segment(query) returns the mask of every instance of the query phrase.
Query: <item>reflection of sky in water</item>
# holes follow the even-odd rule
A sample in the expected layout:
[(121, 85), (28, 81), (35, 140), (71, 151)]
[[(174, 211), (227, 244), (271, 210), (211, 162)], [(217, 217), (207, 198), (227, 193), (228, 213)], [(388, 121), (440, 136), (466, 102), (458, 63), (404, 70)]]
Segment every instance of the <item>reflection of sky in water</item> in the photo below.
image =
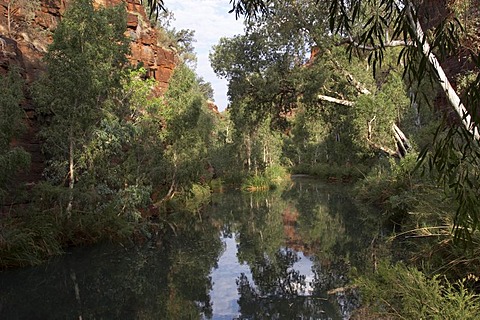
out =
[[(239, 297), (236, 284), (236, 280), (243, 272), (251, 282), (252, 278), (251, 273), (248, 265), (238, 263), (237, 255), (237, 248), (235, 240), (235, 234), (230, 238), (224, 238), (225, 250), (220, 258), (218, 262), (218, 268), (213, 270), (212, 275), (213, 288), (210, 293), (213, 304), (213, 320), (231, 319), (239, 314), (238, 310), (239, 308), (237, 301)], [(293, 268), (306, 276), (306, 282), (307, 286), (305, 292), (298, 292), (302, 295), (311, 294), (312, 287), (310, 285), (313, 280), (312, 262), (309, 258), (304, 256), (300, 251), (298, 254), (299, 260), (294, 264)]]
[(237, 252), (235, 237), (231, 238), (227, 238), (223, 239), (226, 247), (224, 252), (218, 262), (218, 268), (212, 271), (212, 276), (213, 288), (211, 293), (211, 297), (213, 304), (213, 319), (221, 319), (226, 316), (234, 316), (238, 315), (238, 306), (237, 302), (238, 296), (236, 281), (237, 277), (243, 272), (251, 279), (251, 274), (248, 265), (240, 265), (236, 256)]
[(297, 254), (299, 259), (300, 260), (293, 264), (293, 269), (299, 272), (300, 274), (305, 276), (305, 282), (306, 286), (303, 291), (304, 292), (298, 292), (299, 295), (310, 295), (314, 292), (313, 291), (312, 283), (314, 279), (314, 275), (312, 270), (313, 262), (301, 252), (297, 252)]

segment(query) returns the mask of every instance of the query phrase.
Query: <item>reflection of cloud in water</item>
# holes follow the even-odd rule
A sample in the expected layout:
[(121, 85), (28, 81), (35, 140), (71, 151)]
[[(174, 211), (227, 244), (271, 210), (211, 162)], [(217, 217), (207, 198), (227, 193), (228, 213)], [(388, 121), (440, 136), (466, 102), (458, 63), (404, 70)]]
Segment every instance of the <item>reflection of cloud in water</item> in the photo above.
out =
[(292, 269), (296, 271), (301, 275), (305, 276), (305, 287), (303, 288), (300, 287), (301, 291), (297, 291), (297, 294), (303, 296), (312, 295), (314, 289), (312, 285), (314, 279), (314, 275), (312, 269), (313, 263), (310, 258), (305, 256), (302, 252), (296, 252), (299, 260), (295, 262)]
[[(239, 307), (237, 301), (239, 297), (237, 289), (236, 281), (242, 272), (246, 275), (250, 282), (252, 278), (249, 266), (240, 264), (237, 258), (237, 248), (235, 240), (235, 234), (230, 238), (223, 239), (225, 246), (224, 252), (218, 262), (218, 268), (213, 270), (212, 275), (213, 288), (211, 293), (211, 300), (213, 304), (213, 320), (231, 319), (239, 314)], [(297, 253), (299, 260), (292, 265), (294, 270), (305, 276), (306, 287), (299, 286), (297, 293), (298, 295), (307, 296), (313, 294), (313, 289), (312, 284), (314, 275), (312, 269), (313, 263), (309, 257), (305, 256), (301, 251)]]
[(241, 273), (245, 273), (251, 280), (251, 274), (248, 265), (243, 265), (239, 264), (236, 254), (237, 254), (235, 235), (231, 238), (224, 238), (225, 250), (218, 262), (218, 268), (212, 271), (213, 288), (211, 294), (211, 300), (213, 303), (213, 318), (218, 320), (223, 319), (222, 316), (230, 316), (235, 316), (239, 314), (238, 309), (239, 309), (237, 301), (239, 297), (237, 289), (236, 280), (240, 275)]

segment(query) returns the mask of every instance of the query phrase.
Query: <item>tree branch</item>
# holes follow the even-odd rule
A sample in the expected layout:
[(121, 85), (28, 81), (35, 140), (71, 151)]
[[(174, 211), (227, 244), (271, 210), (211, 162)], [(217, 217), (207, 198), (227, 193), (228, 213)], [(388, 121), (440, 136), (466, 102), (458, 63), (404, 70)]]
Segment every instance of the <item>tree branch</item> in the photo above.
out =
[(352, 74), (351, 74), (343, 68), (342, 67), (335, 59), (332, 59), (333, 62), (337, 69), (339, 69), (347, 79), (348, 82), (355, 87), (355, 88), (359, 93), (364, 94), (370, 95), (371, 93), (365, 86), (354, 78)]
[(317, 98), (320, 100), (335, 103), (341, 105), (350, 107), (354, 106), (354, 102), (346, 100), (339, 99), (332, 97), (318, 94)]
[(396, 40), (392, 40), (382, 45), (369, 46), (364, 44), (361, 44), (355, 41), (354, 41), (352, 37), (350, 37), (342, 40), (336, 44), (337, 46), (341, 45), (348, 44), (352, 45), (358, 49), (364, 50), (367, 51), (373, 51), (381, 49), (388, 47), (411, 46), (415, 46), (415, 43), (412, 41)]

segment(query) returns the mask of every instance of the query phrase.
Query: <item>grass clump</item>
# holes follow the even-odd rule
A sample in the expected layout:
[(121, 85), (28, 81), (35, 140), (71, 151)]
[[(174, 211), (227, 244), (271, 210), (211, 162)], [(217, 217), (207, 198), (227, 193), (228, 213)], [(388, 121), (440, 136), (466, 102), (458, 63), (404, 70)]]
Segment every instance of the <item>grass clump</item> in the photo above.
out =
[(271, 181), (267, 176), (263, 175), (255, 175), (247, 177), (243, 182), (242, 185), (242, 190), (251, 192), (268, 190), (274, 186)]
[(368, 318), (395, 319), (458, 319), (469, 320), (478, 319), (478, 310), (480, 310), (480, 297), (467, 288), (471, 280), (479, 281), (472, 276), (453, 282), (439, 276), (429, 277), (415, 268), (409, 268), (401, 263), (391, 265), (384, 261), (379, 264), (376, 273), (358, 278), (355, 283), (360, 289), (363, 302), (369, 313)]
[(288, 174), (287, 170), (283, 167), (279, 165), (271, 165), (265, 169), (265, 171), (264, 175), (271, 181), (279, 183), (283, 181)]
[(41, 263), (49, 256), (61, 254), (63, 250), (61, 242), (61, 231), (56, 220), (50, 214), (30, 213), (29, 218), (11, 217), (5, 217), (0, 220), (0, 269), (23, 266), (34, 265)]
[(212, 191), (213, 192), (218, 193), (222, 193), (224, 189), (224, 181), (220, 178), (216, 178), (211, 180), (210, 179), (209, 186)]
[(279, 165), (271, 165), (265, 169), (265, 171), (261, 174), (256, 174), (249, 176), (243, 180), (242, 186), (242, 190), (252, 192), (258, 191), (262, 191), (274, 189), (281, 185), (288, 175), (287, 170), (283, 167)]

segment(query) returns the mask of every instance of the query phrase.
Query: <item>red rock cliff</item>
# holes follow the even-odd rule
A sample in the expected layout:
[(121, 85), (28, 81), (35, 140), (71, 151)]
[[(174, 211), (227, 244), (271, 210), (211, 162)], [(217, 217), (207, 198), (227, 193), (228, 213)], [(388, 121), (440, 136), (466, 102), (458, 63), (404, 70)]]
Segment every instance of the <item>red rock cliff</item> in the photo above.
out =
[[(14, 65), (19, 66), (27, 85), (39, 77), (44, 69), (42, 58), (52, 40), (52, 32), (58, 24), (70, 0), (39, 0), (35, 6), (31, 0), (21, 0), (9, 6), (9, 0), (0, 0), (0, 73), (5, 73)], [(150, 76), (157, 80), (157, 85), (154, 91), (155, 95), (162, 95), (167, 88), (169, 80), (177, 63), (177, 57), (175, 52), (161, 47), (158, 43), (158, 33), (151, 25), (140, 0), (94, 0), (94, 4), (109, 6), (125, 2), (128, 15), (126, 33), (131, 40), (131, 54), (128, 58), (133, 65), (142, 64), (148, 71)], [(32, 164), (30, 172), (20, 179), (25, 182), (30, 183), (40, 180), (44, 166), (44, 160), (41, 150), (41, 145), (36, 134), (38, 130), (35, 107), (27, 94), (27, 99), (22, 105), (26, 113), (26, 120), (28, 129), (24, 137), (15, 143), (32, 154)]]
[[(70, 0), (40, 0), (40, 6), (34, 13), (27, 14), (26, 10), (20, 6), (8, 9), (7, 0), (0, 0), (0, 31), (2, 42), (2, 49), (4, 42), (8, 42), (7, 54), (0, 55), (0, 72), (5, 72), (12, 63), (20, 65), (25, 71), (26, 80), (29, 82), (37, 78), (42, 69), (41, 59), (51, 41), (51, 33), (56, 27)], [(125, 2), (127, 6), (127, 28), (126, 33), (131, 40), (131, 55), (129, 59), (133, 65), (142, 64), (158, 82), (156, 91), (159, 95), (166, 90), (170, 78), (177, 62), (177, 58), (174, 51), (162, 47), (157, 43), (158, 39), (157, 31), (151, 27), (144, 8), (140, 0), (94, 0), (94, 5), (115, 5)]]

